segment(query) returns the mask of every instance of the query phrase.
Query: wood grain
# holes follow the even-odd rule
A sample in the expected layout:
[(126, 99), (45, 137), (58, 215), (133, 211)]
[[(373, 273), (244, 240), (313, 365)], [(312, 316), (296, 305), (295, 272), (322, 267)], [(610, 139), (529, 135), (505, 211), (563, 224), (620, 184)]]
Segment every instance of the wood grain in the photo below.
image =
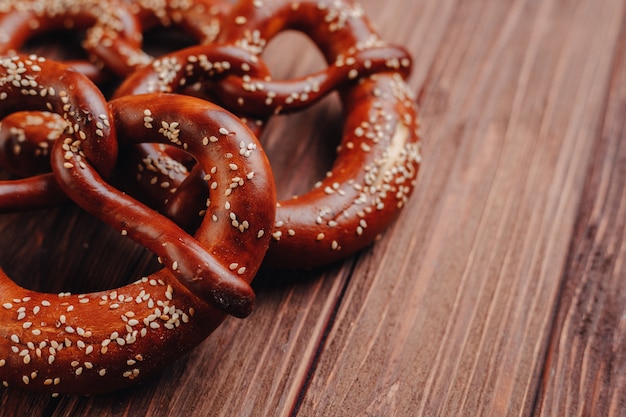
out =
[[(419, 98), (424, 136), (424, 162), (415, 194), (400, 218), (372, 249), (332, 267), (306, 272), (263, 270), (254, 285), (258, 293), (256, 311), (246, 320), (229, 319), (199, 347), (152, 380), (124, 392), (91, 398), (71, 397), (52, 398), (11, 389), (0, 391), (0, 415), (85, 416), (457, 416), (613, 416), (626, 415), (626, 244), (626, 146), (626, 28), (626, 2), (618, 0), (386, 0), (359, 1), (385, 40), (406, 46), (416, 60), (410, 84)], [(0, 265), (21, 284), (53, 291), (82, 291), (118, 285), (157, 268), (152, 256), (70, 204), (56, 209), (0, 216)], [(338, 99), (333, 96), (300, 115), (276, 118), (262, 139), (274, 167), (281, 197), (304, 191), (329, 170), (342, 123)], [(278, 79), (304, 75), (323, 66), (321, 57), (304, 37), (288, 32), (271, 45), (264, 57)]]
[(622, 22), (623, 4), (577, 2), (562, 10), (562, 2), (493, 2), (474, 7), (466, 2), (457, 5), (422, 93), (426, 154), (416, 206), (407, 212), (381, 245), (359, 261), (301, 409), (301, 415), (527, 415), (531, 412), (551, 324), (589, 158), (602, 119), (617, 34)]
[(615, 50), (613, 68), (603, 126), (592, 152), (593, 160), (584, 189), (585, 197), (580, 210), (562, 292), (560, 297), (542, 384), (535, 414), (543, 416), (563, 415), (574, 416), (592, 415), (617, 416), (626, 414), (626, 285), (625, 278), (626, 232), (626, 125), (624, 116), (626, 108), (626, 29), (623, 25)]

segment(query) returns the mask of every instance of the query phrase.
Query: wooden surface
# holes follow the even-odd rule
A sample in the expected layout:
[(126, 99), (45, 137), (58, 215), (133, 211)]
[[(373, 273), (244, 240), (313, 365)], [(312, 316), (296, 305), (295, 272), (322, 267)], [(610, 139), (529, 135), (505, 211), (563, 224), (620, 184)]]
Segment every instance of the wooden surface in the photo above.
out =
[[(626, 416), (626, 2), (622, 0), (360, 0), (384, 40), (405, 45), (416, 59), (410, 84), (419, 97), (424, 135), (424, 160), (415, 194), (400, 218), (374, 247), (336, 266), (308, 272), (264, 271), (257, 279), (258, 302), (255, 312), (245, 320), (229, 319), (198, 348), (151, 381), (121, 393), (92, 398), (52, 397), (11, 390), (0, 391), (0, 416), (436, 416)], [(55, 291), (97, 289), (129, 280), (155, 267), (151, 256), (74, 207), (0, 216), (0, 265), (21, 284)], [(341, 124), (337, 101), (331, 98), (301, 115), (275, 120), (264, 140), (276, 171), (280, 194), (284, 196), (305, 190), (327, 171)], [(265, 55), (277, 77), (302, 75), (321, 67), (321, 57), (310, 48), (300, 57), (296, 52), (309, 47), (302, 37), (284, 34)]]

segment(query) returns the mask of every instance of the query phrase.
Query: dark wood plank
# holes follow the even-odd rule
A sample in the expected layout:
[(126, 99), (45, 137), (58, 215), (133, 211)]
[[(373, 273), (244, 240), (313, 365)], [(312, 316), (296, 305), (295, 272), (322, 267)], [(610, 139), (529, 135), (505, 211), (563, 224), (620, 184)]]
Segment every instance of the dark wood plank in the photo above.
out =
[(616, 46), (609, 100), (603, 129), (594, 148), (590, 173), (584, 189), (584, 197), (577, 223), (552, 337), (535, 414), (543, 416), (568, 415), (624, 416), (626, 412), (626, 286), (624, 261), (626, 257), (626, 110), (626, 26), (622, 25), (620, 40)]
[[(421, 96), (425, 140), (424, 163), (416, 200), (378, 246), (358, 263), (298, 415), (305, 416), (376, 415), (531, 415), (553, 317), (589, 158), (602, 120), (615, 46), (624, 6), (621, 2), (497, 1), (477, 2), (458, 2), (450, 17), (441, 18), (447, 25)], [(428, 27), (441, 21), (420, 22)]]

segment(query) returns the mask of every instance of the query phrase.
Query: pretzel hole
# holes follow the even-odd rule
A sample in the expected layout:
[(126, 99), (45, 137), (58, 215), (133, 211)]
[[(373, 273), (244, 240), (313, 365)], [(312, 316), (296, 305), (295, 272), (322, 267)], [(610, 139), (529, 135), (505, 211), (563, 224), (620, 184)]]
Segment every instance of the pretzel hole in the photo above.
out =
[(198, 44), (197, 40), (182, 28), (175, 26), (166, 27), (158, 25), (147, 30), (143, 33), (143, 50), (150, 55), (156, 57), (164, 55), (168, 53)]
[(267, 65), (273, 78), (277, 80), (283, 80), (303, 77), (314, 72), (325, 69), (327, 65), (322, 54), (317, 46), (304, 33), (293, 30), (286, 30), (276, 35), (268, 44), (261, 57)]
[(162, 268), (156, 260), (154, 255), (143, 247), (116, 232), (98, 219), (70, 203), (58, 208), (3, 215), (11, 220), (2, 222), (0, 229), (0, 266), (14, 282), (28, 289), (55, 294), (62, 292), (81, 293), (113, 289), (134, 281)]
[(297, 113), (275, 116), (270, 120), (260, 139), (268, 155), (274, 174), (277, 190), (278, 199), (283, 200), (305, 193), (314, 187), (315, 183), (325, 178), (326, 174), (332, 167), (336, 157), (336, 150), (342, 135), (343, 120), (342, 107), (337, 93), (333, 92), (317, 103)]
[(53, 60), (61, 61), (76, 60), (88, 61), (88, 57), (82, 45), (85, 35), (84, 31), (80, 31), (75, 29), (55, 29), (36, 34), (29, 38), (20, 49), (24, 53), (35, 53)]

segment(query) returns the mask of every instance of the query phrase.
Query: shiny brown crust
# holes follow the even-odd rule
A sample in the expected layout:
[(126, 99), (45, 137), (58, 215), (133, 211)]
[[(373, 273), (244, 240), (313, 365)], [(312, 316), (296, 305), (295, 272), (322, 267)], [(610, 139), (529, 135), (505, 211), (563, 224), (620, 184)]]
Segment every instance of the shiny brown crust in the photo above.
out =
[[(350, 1), (310, 0), (299, 1), (279, 0), (239, 1), (226, 17), (223, 29), (214, 44), (185, 49), (160, 58), (130, 75), (116, 92), (117, 96), (150, 92), (179, 92), (182, 86), (200, 81), (210, 82), (211, 92), (221, 104), (242, 117), (264, 119), (274, 114), (300, 110), (321, 99), (335, 89), (339, 91), (346, 115), (343, 136), (334, 165), (326, 177), (307, 193), (278, 203), (273, 239), (266, 261), (270, 265), (284, 267), (313, 267), (338, 261), (370, 245), (395, 219), (413, 191), (421, 160), (419, 125), (415, 98), (405, 81), (411, 66), (410, 56), (401, 48), (389, 46), (378, 37), (358, 4)], [(260, 57), (266, 45), (279, 33), (288, 29), (298, 30), (309, 36), (321, 50), (328, 63), (328, 69), (294, 80), (272, 80)], [(187, 190), (191, 187), (180, 185), (178, 190)], [(178, 221), (184, 222), (187, 217), (179, 216)], [(175, 217), (176, 210), (168, 210)]]
[[(275, 216), (275, 193), (269, 163), (255, 138), (239, 120), (221, 108), (190, 96), (129, 96), (110, 103), (120, 141), (128, 143), (159, 142), (177, 146), (192, 154), (208, 173), (205, 179), (212, 196), (205, 206), (205, 218), (193, 239), (171, 223), (107, 185), (77, 149), (65, 150), (63, 141), (57, 141), (52, 150), (52, 166), (65, 191), (88, 210), (103, 219), (121, 232), (153, 249), (167, 267), (134, 283), (114, 290), (78, 295), (41, 293), (20, 288), (0, 272), (0, 380), (5, 385), (56, 393), (92, 394), (119, 389), (148, 376), (196, 345), (217, 327), (225, 317), (224, 310), (243, 315), (249, 313), (250, 292), (248, 284), (257, 272), (269, 243), (271, 227)], [(203, 275), (196, 274), (199, 264)], [(251, 152), (239, 152), (242, 147)]]

